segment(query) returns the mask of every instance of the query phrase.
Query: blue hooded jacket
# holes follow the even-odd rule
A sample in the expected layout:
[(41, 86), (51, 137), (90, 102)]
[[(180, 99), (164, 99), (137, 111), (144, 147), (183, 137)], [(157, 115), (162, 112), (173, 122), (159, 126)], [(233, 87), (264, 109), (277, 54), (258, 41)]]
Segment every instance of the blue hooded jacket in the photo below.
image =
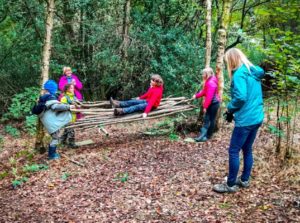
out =
[(228, 111), (234, 113), (235, 126), (240, 127), (248, 126), (262, 123), (264, 118), (263, 103), (262, 91), (261, 84), (261, 80), (264, 75), (264, 70), (258, 66), (254, 66), (250, 67), (250, 72), (244, 64), (234, 71), (233, 72), (233, 76), (231, 84), (231, 98), (232, 98), (227, 107)]

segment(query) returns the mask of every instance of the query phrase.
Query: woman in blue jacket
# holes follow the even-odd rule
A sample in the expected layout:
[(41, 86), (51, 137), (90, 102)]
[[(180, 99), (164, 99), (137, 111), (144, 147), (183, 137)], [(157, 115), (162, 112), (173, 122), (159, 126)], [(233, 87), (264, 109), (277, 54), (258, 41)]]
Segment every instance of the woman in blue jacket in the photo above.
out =
[[(227, 64), (228, 72), (229, 76), (232, 80), (231, 85), (231, 100), (227, 107), (227, 116), (234, 116), (235, 126), (231, 138), (229, 149), (229, 172), (226, 183), (214, 185), (213, 190), (220, 193), (229, 192), (236, 192), (239, 187), (249, 187), (249, 180), (253, 164), (252, 146), (256, 137), (257, 132), (263, 121), (264, 116), (263, 107), (263, 100), (262, 95), (261, 80), (264, 75), (263, 69), (258, 66), (254, 66), (247, 58), (242, 51), (236, 48), (232, 48), (225, 53), (225, 60)], [(243, 170), (241, 176), (237, 178), (240, 163), (239, 156), (240, 149), (243, 152), (244, 164)]]

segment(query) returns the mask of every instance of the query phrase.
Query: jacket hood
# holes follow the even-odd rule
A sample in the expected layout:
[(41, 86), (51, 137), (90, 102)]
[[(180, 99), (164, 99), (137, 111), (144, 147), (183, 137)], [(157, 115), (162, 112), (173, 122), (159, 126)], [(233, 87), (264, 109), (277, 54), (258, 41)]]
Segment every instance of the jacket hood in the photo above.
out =
[(50, 100), (57, 100), (57, 99), (55, 95), (47, 94), (43, 94), (45, 95), (40, 96), (39, 101), (42, 102), (46, 102)]
[(249, 75), (253, 77), (255, 79), (259, 81), (264, 77), (264, 71), (261, 67), (257, 66), (251, 66), (250, 69), (250, 74), (249, 71), (245, 65), (243, 63), (242, 68), (242, 69), (248, 73), (249, 73)]
[(251, 76), (252, 75), (253, 75), (255, 79), (260, 80), (264, 77), (265, 72), (264, 71), (261, 67), (257, 66), (254, 66), (250, 67)]

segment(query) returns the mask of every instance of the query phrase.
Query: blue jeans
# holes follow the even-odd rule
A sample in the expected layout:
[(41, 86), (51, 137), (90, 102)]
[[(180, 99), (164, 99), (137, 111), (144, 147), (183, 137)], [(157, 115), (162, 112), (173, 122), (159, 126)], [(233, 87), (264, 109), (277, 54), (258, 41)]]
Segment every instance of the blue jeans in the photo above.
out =
[(127, 114), (132, 113), (138, 111), (144, 111), (146, 107), (148, 104), (146, 100), (134, 99), (126, 101), (120, 101), (120, 107), (124, 109), (123, 110), (124, 114)]
[(231, 139), (229, 150), (229, 173), (227, 181), (228, 186), (232, 186), (235, 185), (239, 169), (240, 162), (239, 157), (239, 153), (242, 148), (244, 162), (244, 166), (241, 178), (242, 181), (248, 181), (250, 177), (253, 164), (252, 146), (256, 137), (257, 132), (262, 123), (243, 127), (234, 127)]
[(215, 122), (217, 114), (220, 104), (221, 103), (217, 102), (212, 104), (208, 107), (208, 108), (205, 115), (204, 119), (204, 123), (203, 127), (207, 130), (207, 136), (209, 139), (212, 135), (214, 130), (215, 124)]

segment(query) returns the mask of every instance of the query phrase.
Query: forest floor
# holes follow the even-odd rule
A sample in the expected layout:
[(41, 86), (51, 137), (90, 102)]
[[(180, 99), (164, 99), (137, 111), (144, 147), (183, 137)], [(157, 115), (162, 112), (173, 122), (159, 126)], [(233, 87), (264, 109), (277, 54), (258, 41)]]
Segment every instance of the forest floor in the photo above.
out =
[[(29, 174), (28, 180), (15, 190), (11, 185), (12, 178), (7, 176), (0, 180), (0, 222), (180, 222), (300, 222), (300, 200), (299, 157), (288, 164), (284, 165), (276, 156), (272, 137), (264, 127), (260, 131), (255, 144), (254, 151), (255, 164), (250, 188), (242, 189), (232, 194), (219, 194), (212, 191), (212, 186), (216, 183), (223, 181), (227, 173), (228, 157), (227, 150), (232, 129), (232, 125), (224, 125), (210, 142), (200, 143), (185, 142), (183, 135), (176, 141), (167, 136), (145, 136), (139, 132), (146, 128), (148, 123), (140, 123), (107, 127), (110, 137), (99, 134), (96, 130), (77, 132), (77, 141), (91, 139), (96, 143), (76, 149), (61, 148), (59, 152), (84, 165), (83, 167), (75, 164), (64, 157), (57, 161), (48, 162), (44, 153), (33, 156), (32, 163), (45, 164), (50, 168)], [(13, 166), (20, 169), (25, 162), (23, 156), (16, 156), (21, 151), (32, 147), (33, 138), (26, 136), (14, 140), (11, 136), (4, 136), (5, 145), (0, 154), (2, 165), (8, 171), (13, 171)], [(185, 137), (195, 137), (196, 133), (192, 133)]]

